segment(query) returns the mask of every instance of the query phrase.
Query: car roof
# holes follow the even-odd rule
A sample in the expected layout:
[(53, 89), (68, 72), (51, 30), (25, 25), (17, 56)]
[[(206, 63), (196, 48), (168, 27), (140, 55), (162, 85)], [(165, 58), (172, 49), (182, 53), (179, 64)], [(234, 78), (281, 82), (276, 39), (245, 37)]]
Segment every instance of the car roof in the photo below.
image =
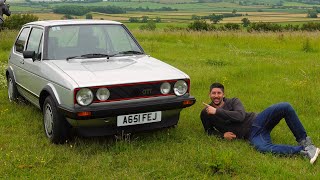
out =
[(78, 25), (95, 24), (122, 24), (122, 23), (114, 21), (106, 20), (94, 20), (80, 19), (74, 20), (74, 19), (72, 20), (52, 20), (40, 21), (36, 21), (25, 24), (26, 25), (37, 25), (46, 27), (51, 26), (68, 25)]

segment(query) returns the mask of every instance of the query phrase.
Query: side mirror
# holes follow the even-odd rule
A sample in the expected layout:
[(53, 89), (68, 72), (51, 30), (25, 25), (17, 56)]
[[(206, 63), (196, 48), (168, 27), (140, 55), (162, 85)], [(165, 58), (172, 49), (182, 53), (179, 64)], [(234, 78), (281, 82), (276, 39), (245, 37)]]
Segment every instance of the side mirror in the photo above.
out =
[(31, 58), (34, 62), (36, 57), (35, 55), (35, 51), (23, 51), (23, 57), (26, 58)]

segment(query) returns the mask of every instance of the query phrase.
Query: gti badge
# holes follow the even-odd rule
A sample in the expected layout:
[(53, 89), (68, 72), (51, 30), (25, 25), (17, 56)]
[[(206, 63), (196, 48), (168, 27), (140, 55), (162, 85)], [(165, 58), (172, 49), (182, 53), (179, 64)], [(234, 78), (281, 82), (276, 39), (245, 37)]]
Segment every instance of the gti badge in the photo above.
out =
[(150, 95), (152, 93), (152, 89), (143, 89), (142, 92), (143, 95)]

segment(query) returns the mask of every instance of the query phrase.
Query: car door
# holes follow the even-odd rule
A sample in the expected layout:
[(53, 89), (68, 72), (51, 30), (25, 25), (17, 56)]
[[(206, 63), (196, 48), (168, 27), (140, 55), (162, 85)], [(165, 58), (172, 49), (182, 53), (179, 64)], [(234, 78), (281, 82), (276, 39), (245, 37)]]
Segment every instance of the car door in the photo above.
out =
[(25, 47), (29, 34), (31, 27), (27, 26), (26, 26), (22, 28), (17, 38), (11, 53), (9, 60), (9, 65), (12, 69), (14, 73), (15, 81), (16, 81), (18, 90), (20, 94), (25, 95), (25, 91), (23, 87), (21, 85), (21, 78), (23, 70), (23, 56), (22, 54), (25, 49)]
[(41, 90), (43, 87), (42, 85), (44, 80), (42, 76), (43, 72), (41, 70), (41, 64), (43, 45), (42, 40), (43, 42), (43, 29), (40, 27), (32, 27), (26, 45), (25, 51), (35, 51), (35, 59), (29, 58), (21, 58), (21, 62), (20, 63), (22, 67), (22, 70), (19, 78), (20, 82), (19, 82), (26, 92), (25, 97), (34, 104), (38, 106), (38, 100)]

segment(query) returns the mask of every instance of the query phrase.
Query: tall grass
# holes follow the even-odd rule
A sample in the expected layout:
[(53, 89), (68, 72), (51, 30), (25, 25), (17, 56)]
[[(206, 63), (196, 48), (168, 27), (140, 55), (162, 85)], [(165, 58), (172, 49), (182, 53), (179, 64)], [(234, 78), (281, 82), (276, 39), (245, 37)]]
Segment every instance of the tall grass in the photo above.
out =
[(3, 30), (5, 31), (0, 31), (0, 73), (0, 88), (2, 88), (6, 87), (6, 81), (4, 69), (5, 70), (7, 66), (7, 61), (9, 56), (9, 52), (17, 35), (18, 32), (17, 31), (13, 31)]
[[(200, 32), (167, 32), (157, 31), (153, 32), (133, 30), (134, 34), (147, 53), (168, 63), (186, 72), (191, 78), (191, 94), (197, 98), (197, 103), (193, 106), (182, 111), (178, 127), (149, 133), (132, 134), (128, 136), (89, 138), (78, 137), (74, 140), (64, 145), (53, 145), (48, 142), (43, 133), (41, 112), (32, 106), (23, 102), (17, 103), (9, 103), (7, 99), (6, 87), (0, 86), (0, 177), (6, 179), (19, 179), (23, 178), (38, 179), (146, 179), (213, 179), (217, 178), (254, 179), (316, 179), (320, 176), (319, 162), (311, 166), (307, 160), (298, 155), (294, 156), (277, 156), (270, 154), (262, 154), (254, 150), (247, 141), (239, 140), (230, 142), (218, 138), (205, 135), (198, 115), (203, 107), (201, 101), (209, 102), (208, 93), (208, 88), (211, 83), (217, 81), (226, 84), (226, 97), (239, 97), (248, 111), (259, 112), (271, 104), (281, 101), (288, 101), (294, 106), (309, 135), (313, 138), (315, 144), (320, 145), (320, 113), (318, 97), (320, 90), (320, 33), (294, 32), (290, 33)], [(275, 143), (296, 144), (293, 135), (282, 121), (273, 131), (272, 136)], [(8, 36), (0, 32), (1, 63), (5, 63), (10, 49), (4, 47), (11, 46), (16, 32), (5, 32), (13, 35)], [(312, 51), (305, 51), (307, 41)], [(7, 39), (4, 44), (2, 38)], [(1, 65), (2, 75), (4, 70)]]

